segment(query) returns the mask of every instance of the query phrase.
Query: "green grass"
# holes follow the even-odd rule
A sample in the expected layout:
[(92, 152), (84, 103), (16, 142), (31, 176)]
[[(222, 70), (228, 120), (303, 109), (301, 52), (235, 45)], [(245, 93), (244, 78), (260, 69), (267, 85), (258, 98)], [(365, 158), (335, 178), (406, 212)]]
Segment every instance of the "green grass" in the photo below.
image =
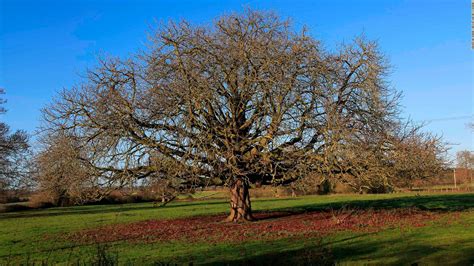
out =
[(430, 190), (450, 190), (465, 189), (474, 188), (474, 184), (470, 183), (464, 183), (462, 184), (457, 184), (456, 188), (455, 189), (454, 184), (442, 185), (423, 186), (419, 188)]
[[(421, 209), (441, 211), (461, 211), (460, 219), (449, 225), (433, 222), (429, 226), (403, 229), (397, 228), (386, 229), (378, 233), (342, 232), (320, 239), (282, 239), (274, 241), (250, 241), (238, 244), (220, 243), (216, 244), (179, 242), (142, 244), (140, 243), (116, 242), (106, 247), (109, 254), (113, 256), (117, 255), (120, 262), (124, 263), (128, 261), (170, 262), (187, 263), (192, 261), (196, 264), (224, 262), (238, 264), (246, 261), (257, 262), (264, 262), (271, 258), (286, 258), (300, 256), (303, 252), (322, 245), (329, 250), (338, 264), (365, 264), (370, 263), (381, 264), (409, 264), (417, 262), (423, 264), (461, 264), (472, 265), (474, 261), (474, 194), (425, 194), (419, 195), (404, 193), (406, 194), (308, 196), (295, 198), (275, 199), (258, 199), (253, 202), (254, 211), (275, 210), (313, 211), (346, 206), (361, 208), (402, 208), (417, 207)], [(210, 199), (204, 201), (182, 202), (173, 202), (163, 208), (153, 208), (151, 203), (142, 203), (118, 205), (105, 205), (85, 206), (5, 213), (0, 214), (0, 266), (7, 263), (16, 264), (30, 262), (62, 263), (91, 260), (98, 257), (96, 245), (77, 245), (57, 237), (63, 233), (110, 224), (124, 223), (154, 219), (167, 219), (224, 213), (229, 208), (227, 201), (220, 199)]]
[(207, 199), (205, 200), (214, 199), (222, 199), (228, 197), (228, 192), (223, 190), (208, 190), (206, 191), (196, 191), (196, 192), (192, 194), (188, 194), (180, 195), (179, 194), (178, 199), (186, 199), (190, 198), (198, 200), (202, 200)]

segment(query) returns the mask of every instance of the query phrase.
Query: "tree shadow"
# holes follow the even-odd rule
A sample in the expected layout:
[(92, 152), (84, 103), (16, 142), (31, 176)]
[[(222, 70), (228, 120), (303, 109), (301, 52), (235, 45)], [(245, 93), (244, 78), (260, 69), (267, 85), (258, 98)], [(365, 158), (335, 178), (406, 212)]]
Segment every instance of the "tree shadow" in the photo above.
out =
[(469, 194), (441, 195), (408, 196), (386, 199), (375, 199), (353, 200), (329, 203), (315, 204), (309, 204), (297, 206), (289, 208), (285, 208), (275, 209), (278, 211), (283, 211), (288, 210), (296, 213), (298, 212), (323, 211), (346, 208), (367, 209), (386, 209), (409, 208), (417, 208), (422, 210), (437, 211), (459, 211), (468, 210), (474, 208), (474, 193)]
[(452, 245), (457, 246), (455, 253), (447, 252), (443, 253), (444, 248), (434, 245), (430, 245), (430, 242), (422, 243), (409, 243), (406, 239), (415, 239), (417, 235), (409, 235), (402, 237), (388, 240), (362, 239), (358, 239), (354, 241), (343, 241), (340, 243), (330, 243), (332, 246), (331, 250), (335, 258), (339, 261), (364, 260), (368, 262), (377, 260), (384, 261), (384, 264), (399, 265), (418, 264), (423, 259), (431, 256), (430, 260), (436, 260), (436, 264), (441, 265), (471, 265), (474, 261), (474, 248), (467, 246), (468, 241), (458, 241)]
[(384, 199), (349, 200), (345, 201), (330, 203), (323, 203), (307, 204), (290, 207), (278, 208), (262, 211), (255, 211), (254, 213), (257, 221), (261, 221), (282, 218), (309, 212), (326, 212), (331, 210), (350, 209), (389, 209), (412, 208), (417, 208), (422, 210), (442, 212), (455, 211), (464, 211), (474, 208), (474, 194), (458, 194), (454, 195), (438, 195), (416, 196), (407, 196), (398, 198)]
[[(457, 242), (453, 245), (460, 248), (454, 253), (443, 253), (443, 248), (431, 245), (428, 243), (399, 245), (406, 242), (406, 238), (398, 238), (387, 240), (377, 240), (366, 237), (376, 233), (358, 234), (357, 235), (331, 242), (321, 243), (317, 242), (314, 244), (297, 249), (292, 250), (271, 252), (267, 249), (268, 243), (255, 244), (246, 248), (249, 253), (261, 250), (264, 254), (253, 255), (245, 254), (240, 247), (240, 253), (243, 255), (241, 259), (225, 260), (216, 260), (202, 265), (308, 265), (333, 265), (343, 263), (368, 264), (401, 265), (417, 265), (425, 258), (429, 262), (444, 265), (471, 265), (474, 261), (474, 249), (471, 245), (466, 247), (467, 241), (461, 241)], [(395, 248), (386, 248), (394, 245)], [(407, 236), (410, 238), (415, 236)], [(213, 253), (212, 249), (209, 253)]]
[[(39, 209), (28, 209), (12, 212), (0, 213), (0, 219), (17, 218), (47, 217), (50, 216), (73, 215), (80, 214), (99, 214), (134, 211), (153, 210), (174, 209), (184, 207), (195, 207), (215, 205), (219, 205), (228, 203), (227, 199), (214, 199), (210, 200), (178, 201), (159, 207), (153, 206), (153, 202), (147, 202), (119, 204), (93, 204), (80, 206), (47, 208)], [(258, 202), (270, 202), (279, 201), (294, 200), (294, 198), (289, 198), (287, 199), (259, 199)]]
[[(270, 208), (264, 211), (255, 211), (255, 214), (275, 212), (258, 220), (273, 219), (280, 218), (305, 212), (324, 211), (344, 208), (371, 209), (418, 208), (423, 210), (440, 211), (460, 211), (474, 208), (474, 193), (469, 194), (434, 195), (412, 196), (408, 196), (386, 199), (376, 199), (348, 200), (339, 202), (323, 203), (304, 203), (282, 208)], [(153, 207), (152, 203), (147, 203), (116, 205), (91, 205), (71, 207), (64, 207), (36, 210), (29, 210), (5, 213), (0, 213), (0, 219), (40, 217), (83, 214), (125, 213), (132, 211), (154, 210), (173, 209), (191, 207), (197, 207), (226, 204), (228, 200), (213, 200), (209, 201), (174, 202), (162, 207)], [(291, 200), (295, 200), (295, 198), (280, 198), (276, 199), (258, 199), (258, 203), (272, 202), (276, 203)]]
[(69, 207), (60, 207), (40, 209), (19, 211), (15, 212), (0, 213), (0, 218), (4, 219), (11, 218), (22, 218), (41, 217), (84, 214), (99, 214), (134, 211), (151, 210), (160, 210), (174, 208), (194, 206), (223, 204), (225, 201), (204, 201), (200, 202), (194, 201), (193, 202), (179, 203), (175, 203), (164, 206), (157, 207), (153, 206), (153, 202), (145, 203), (112, 204), (97, 205), (89, 205)]

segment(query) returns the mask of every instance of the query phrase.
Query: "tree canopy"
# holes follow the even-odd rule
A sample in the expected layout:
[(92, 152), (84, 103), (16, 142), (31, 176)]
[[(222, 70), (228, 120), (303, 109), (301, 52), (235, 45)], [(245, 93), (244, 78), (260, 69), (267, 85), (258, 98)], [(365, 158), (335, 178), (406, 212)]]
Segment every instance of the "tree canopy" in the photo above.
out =
[(361, 37), (334, 50), (325, 49), (321, 42), (308, 35), (306, 31), (295, 31), (289, 22), (271, 13), (248, 10), (241, 14), (232, 14), (220, 17), (210, 26), (196, 26), (184, 21), (161, 26), (152, 36), (149, 49), (127, 59), (111, 58), (100, 58), (98, 67), (89, 71), (84, 82), (76, 87), (64, 90), (44, 112), (46, 132), (61, 132), (80, 143), (82, 161), (87, 162), (101, 180), (108, 180), (117, 184), (141, 178), (178, 178), (189, 186), (202, 186), (218, 178), (232, 189), (230, 220), (252, 219), (248, 188), (251, 183), (283, 185), (298, 181), (312, 173), (328, 178), (335, 177), (358, 180), (370, 173), (385, 183), (393, 172), (384, 172), (395, 163), (394, 151), (408, 140), (434, 143), (426, 151), (439, 163), (439, 139), (418, 134), (418, 130), (404, 130), (399, 116), (399, 93), (389, 85), (387, 78), (389, 67), (377, 44)]

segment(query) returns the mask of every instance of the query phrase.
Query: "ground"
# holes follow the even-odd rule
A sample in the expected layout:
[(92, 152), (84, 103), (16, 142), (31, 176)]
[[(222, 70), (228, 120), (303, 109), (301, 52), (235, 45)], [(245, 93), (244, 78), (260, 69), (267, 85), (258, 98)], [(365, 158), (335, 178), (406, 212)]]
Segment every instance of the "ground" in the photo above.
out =
[(379, 195), (346, 195), (308, 196), (295, 198), (259, 199), (252, 202), (257, 222), (239, 224), (222, 222), (230, 204), (224, 199), (214, 199), (206, 197), (198, 201), (178, 201), (157, 209), (150, 203), (86, 206), (6, 213), (0, 214), (0, 264), (55, 263), (72, 264), (117, 262), (124, 264), (184, 263), (205, 264), (286, 264), (290, 262), (304, 264), (311, 262), (318, 264), (413, 264), (449, 264), (472, 265), (474, 261), (474, 194), (418, 194), (402, 193)]

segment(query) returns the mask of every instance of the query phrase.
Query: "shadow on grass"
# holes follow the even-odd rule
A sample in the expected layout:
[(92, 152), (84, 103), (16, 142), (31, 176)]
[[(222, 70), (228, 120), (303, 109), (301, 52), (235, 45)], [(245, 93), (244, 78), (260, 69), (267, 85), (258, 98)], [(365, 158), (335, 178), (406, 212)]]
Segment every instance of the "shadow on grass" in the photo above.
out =
[(342, 242), (332, 246), (332, 252), (337, 261), (352, 261), (356, 260), (369, 262), (376, 261), (379, 263), (398, 265), (418, 264), (423, 259), (428, 259), (431, 263), (435, 263), (439, 265), (471, 265), (474, 261), (474, 247), (467, 245), (471, 242), (465, 241), (459, 241), (451, 244), (455, 249), (448, 250), (440, 246), (434, 245), (428, 241), (419, 241), (411, 244), (408, 240), (416, 239), (419, 236), (413, 235), (409, 235), (402, 238), (391, 238), (388, 240), (378, 240), (363, 238), (352, 241)]
[(267, 215), (256, 220), (265, 220), (282, 218), (307, 212), (312, 212), (345, 209), (388, 209), (411, 208), (417, 208), (421, 210), (444, 212), (449, 211), (462, 211), (472, 209), (474, 208), (474, 193), (470, 194), (438, 195), (410, 196), (406, 196), (397, 198), (385, 199), (376, 199), (350, 200), (338, 202), (326, 203), (307, 204), (282, 208), (274, 208), (270, 210), (261, 210), (254, 213), (266, 213)]
[(413, 196), (408, 196), (386, 199), (375, 199), (353, 200), (320, 204), (309, 204), (285, 208), (273, 209), (271, 210), (286, 211), (294, 213), (317, 211), (324, 211), (332, 209), (350, 208), (365, 209), (385, 209), (408, 208), (418, 208), (422, 210), (439, 211), (461, 211), (474, 208), (474, 193), (468, 194), (435, 195)]
[[(23, 218), (42, 217), (66, 215), (91, 214), (99, 214), (134, 211), (155, 210), (174, 209), (184, 207), (196, 207), (214, 205), (224, 205), (228, 203), (228, 200), (218, 199), (213, 199), (211, 200), (181, 201), (172, 202), (164, 206), (157, 207), (153, 206), (153, 202), (139, 203), (115, 204), (94, 204), (81, 206), (65, 207), (59, 207), (40, 209), (27, 209), (14, 212), (0, 213), (0, 218)], [(258, 202), (277, 201), (282, 199), (259, 199)], [(284, 199), (287, 200), (294, 200), (294, 198)]]
[[(331, 209), (350, 208), (366, 209), (370, 208), (377, 209), (408, 208), (415, 207), (423, 210), (440, 211), (460, 211), (474, 208), (474, 193), (468, 194), (429, 195), (417, 196), (405, 196), (387, 199), (377, 199), (349, 200), (337, 202), (311, 203), (303, 202), (290, 207), (280, 208), (271, 208), (266, 211), (258, 211), (256, 212), (282, 211), (286, 213), (275, 214), (264, 219), (278, 218), (311, 211), (323, 211)], [(19, 218), (57, 216), (62, 215), (91, 214), (98, 214), (134, 211), (173, 209), (191, 207), (197, 207), (213, 205), (223, 205), (227, 204), (227, 200), (210, 200), (206, 201), (175, 202), (159, 208), (153, 207), (152, 203), (145, 203), (117, 205), (94, 205), (70, 207), (57, 208), (38, 210), (31, 210), (7, 213), (0, 213), (0, 219), (13, 218)], [(261, 203), (269, 202), (275, 203), (301, 199), (302, 198), (280, 198), (276, 199), (261, 199), (255, 200)]]
[(276, 265), (322, 265), (320, 266), (329, 265), (334, 265), (335, 261), (333, 257), (331, 252), (327, 250), (323, 247), (317, 246), (313, 246), (302, 249), (279, 252), (275, 252), (236, 260), (226, 260), (215, 262), (201, 264), (204, 265), (269, 265), (267, 266)]
[[(267, 249), (268, 244), (259, 244), (244, 248), (235, 248), (235, 252), (242, 255), (242, 259), (224, 260), (206, 263), (205, 265), (316, 265), (332, 265), (344, 263), (358, 264), (409, 265), (418, 265), (421, 261), (425, 264), (452, 265), (473, 265), (474, 261), (474, 248), (468, 241), (459, 241), (452, 244), (456, 249), (447, 250), (429, 243), (406, 243), (407, 237), (412, 240), (418, 236), (413, 235), (400, 238), (393, 238), (382, 240), (377, 240), (372, 238), (372, 233), (367, 234), (362, 234), (322, 244), (318, 243), (301, 248), (292, 250), (277, 250), (275, 253)], [(262, 253), (253, 256), (247, 253), (257, 253), (260, 248)]]
[(226, 201), (221, 200), (217, 201), (202, 201), (180, 202), (172, 203), (165, 206), (157, 207), (153, 206), (153, 202), (141, 203), (114, 204), (96, 205), (90, 205), (67, 207), (60, 207), (40, 209), (19, 211), (15, 212), (0, 213), (0, 218), (20, 218), (41, 217), (67, 215), (88, 214), (99, 214), (134, 211), (151, 210), (160, 210), (180, 207), (208, 205), (224, 204)]

